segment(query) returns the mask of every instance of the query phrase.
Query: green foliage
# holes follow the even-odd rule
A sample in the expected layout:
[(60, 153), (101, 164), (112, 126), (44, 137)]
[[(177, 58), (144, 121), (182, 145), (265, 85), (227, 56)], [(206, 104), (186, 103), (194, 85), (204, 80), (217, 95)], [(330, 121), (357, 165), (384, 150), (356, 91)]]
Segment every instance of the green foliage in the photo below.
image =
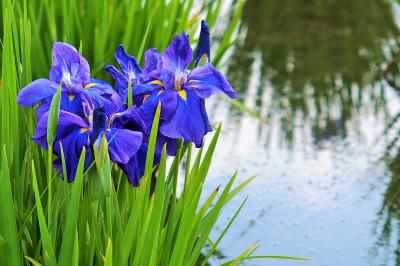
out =
[[(234, 187), (236, 173), (221, 193), (217, 188), (203, 203), (200, 198), (220, 131), (220, 126), (216, 131), (208, 147), (194, 151), (191, 144), (179, 145), (178, 154), (168, 168), (165, 148), (158, 167), (153, 168), (154, 149), (158, 126), (159, 108), (153, 124), (147, 157), (145, 174), (138, 188), (130, 187), (122, 172), (109, 160), (106, 140), (102, 139), (95, 150), (95, 166), (83, 171), (85, 153), (83, 149), (79, 163), (75, 182), (70, 184), (60, 178), (60, 173), (54, 171), (52, 165), (53, 156), (51, 152), (42, 151), (31, 141), (36, 121), (33, 110), (27, 110), (16, 105), (17, 92), (34, 78), (47, 77), (51, 61), (51, 46), (54, 41), (66, 41), (77, 46), (92, 65), (92, 75), (99, 75), (105, 63), (113, 62), (112, 55), (118, 43), (122, 42), (129, 51), (140, 54), (148, 47), (165, 48), (173, 34), (186, 29), (192, 36), (198, 26), (199, 14), (204, 14), (212, 28), (220, 11), (222, 0), (197, 2), (178, 0), (167, 1), (149, 0), (112, 1), (90, 0), (84, 1), (16, 0), (2, 0), (1, 34), (2, 38), (0, 94), (0, 146), (2, 150), (0, 157), (0, 265), (127, 265), (194, 265), (199, 259), (223, 208), (250, 180)], [(216, 64), (223, 54), (235, 41), (234, 32), (238, 24), (243, 1), (239, 1), (231, 9), (232, 18), (222, 42), (217, 48)], [(51, 103), (48, 140), (50, 148), (55, 133), (59, 111), (60, 89)], [(251, 248), (236, 259), (235, 263), (254, 257)], [(213, 246), (215, 250), (238, 213), (236, 214)], [(178, 195), (178, 178), (184, 178), (183, 191)], [(203, 262), (204, 265), (213, 251), (209, 251)], [(64, 174), (66, 168), (62, 157)]]

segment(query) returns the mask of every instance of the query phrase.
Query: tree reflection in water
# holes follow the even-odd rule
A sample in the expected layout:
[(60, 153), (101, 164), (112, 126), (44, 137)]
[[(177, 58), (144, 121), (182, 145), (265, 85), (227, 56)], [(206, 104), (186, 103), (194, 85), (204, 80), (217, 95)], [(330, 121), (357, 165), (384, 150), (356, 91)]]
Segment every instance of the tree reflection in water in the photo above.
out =
[[(240, 99), (259, 111), (268, 121), (279, 113), (278, 125), (267, 125), (260, 122), (260, 131), (267, 131), (272, 126), (279, 126), (281, 134), (288, 146), (292, 147), (296, 124), (310, 125), (316, 143), (332, 136), (345, 136), (351, 119), (356, 116), (364, 102), (372, 103), (377, 112), (384, 110), (383, 91), (379, 85), (382, 79), (382, 66), (391, 56), (394, 38), (400, 33), (394, 22), (390, 2), (383, 0), (348, 0), (336, 1), (332, 0), (322, 1), (298, 0), (248, 0), (244, 7), (241, 30), (243, 36), (234, 51), (228, 69), (228, 78), (240, 94)], [(245, 100), (252, 90), (252, 99)], [(267, 134), (260, 132), (260, 136), (267, 136)]]
[[(350, 133), (357, 134), (359, 130), (357, 120), (364, 106), (368, 105), (377, 117), (381, 114), (387, 114), (385, 96), (386, 90), (383, 84), (384, 66), (393, 59), (397, 60), (399, 30), (394, 21), (391, 4), (384, 0), (328, 0), (324, 1), (302, 0), (248, 0), (244, 8), (241, 29), (241, 38), (232, 55), (228, 69), (228, 78), (239, 92), (241, 100), (262, 114), (264, 121), (259, 123), (259, 142), (267, 144), (272, 128), (278, 127), (279, 136), (290, 150), (299, 141), (294, 138), (304, 138), (302, 127), (308, 128), (317, 149), (320, 143), (333, 137), (344, 138)], [(391, 178), (385, 193), (382, 206), (377, 217), (375, 230), (378, 240), (371, 254), (389, 252), (393, 253), (393, 249), (386, 249), (387, 245), (395, 242), (395, 264), (400, 266), (400, 129), (396, 133), (396, 127), (400, 128), (400, 110), (397, 116), (384, 115), (386, 128), (384, 135), (391, 131), (394, 136), (388, 143), (381, 160), (387, 163)], [(388, 74), (400, 88), (400, 68)], [(240, 129), (240, 118), (236, 118), (237, 128)]]

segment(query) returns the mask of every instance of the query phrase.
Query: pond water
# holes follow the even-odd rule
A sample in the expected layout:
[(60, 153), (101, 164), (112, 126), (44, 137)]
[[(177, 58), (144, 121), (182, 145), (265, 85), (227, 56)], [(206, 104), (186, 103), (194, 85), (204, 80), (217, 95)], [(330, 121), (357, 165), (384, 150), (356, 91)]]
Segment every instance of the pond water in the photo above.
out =
[(259, 254), (300, 256), (314, 259), (308, 262), (273, 260), (251, 260), (246, 265), (400, 265), (400, 139), (400, 94), (383, 80), (383, 71), (390, 60), (397, 57), (398, 50), (400, 7), (383, 0), (344, 0), (338, 1), (282, 0), (248, 0), (244, 6), (239, 43), (232, 53), (226, 67), (227, 76), (245, 104), (262, 115), (260, 119), (242, 113), (221, 97), (207, 104), (212, 122), (223, 121), (223, 130), (206, 187), (207, 191), (225, 184), (235, 169), (239, 169), (239, 181), (258, 173), (257, 178), (225, 209), (214, 239), (248, 194), (249, 198), (241, 213), (222, 243), (220, 251), (225, 258), (213, 258), (215, 264), (237, 255), (255, 241), (260, 240)]

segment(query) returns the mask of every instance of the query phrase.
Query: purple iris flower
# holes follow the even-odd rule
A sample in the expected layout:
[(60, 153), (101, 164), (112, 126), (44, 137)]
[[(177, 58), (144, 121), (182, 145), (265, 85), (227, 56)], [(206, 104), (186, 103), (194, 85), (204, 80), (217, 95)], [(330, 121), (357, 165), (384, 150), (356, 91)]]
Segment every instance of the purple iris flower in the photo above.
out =
[[(90, 122), (75, 114), (61, 110), (59, 116), (59, 121), (55, 138), (53, 151), (58, 157), (54, 162), (54, 167), (62, 172), (61, 155), (61, 150), (60, 145), (62, 145), (66, 162), (67, 178), (69, 182), (74, 181), (79, 158), (84, 146), (86, 148), (85, 169), (89, 166), (92, 160), (92, 149), (95, 142), (105, 134), (108, 142), (108, 149), (111, 161), (123, 165), (128, 164), (141, 147), (143, 136), (141, 132), (115, 127), (112, 120), (114, 116), (118, 116), (118, 112), (109, 119), (104, 108), (96, 108), (90, 116)], [(36, 129), (36, 133), (33, 139), (40, 146), (47, 149), (47, 129), (48, 111), (39, 119)], [(137, 115), (133, 118), (138, 120), (138, 124), (142, 123)], [(129, 111), (134, 114), (134, 109)]]
[[(147, 51), (144, 56), (145, 60), (144, 68), (142, 69), (135, 58), (127, 53), (126, 52), (122, 45), (119, 45), (114, 55), (115, 58), (122, 71), (120, 71), (112, 65), (107, 65), (105, 69), (113, 78), (116, 83), (116, 90), (126, 105), (128, 98), (128, 85), (131, 84), (133, 91), (137, 88), (139, 84), (145, 83), (150, 80), (159, 79), (160, 77), (161, 58), (156, 49), (152, 48)], [(148, 95), (134, 93), (131, 96), (135, 105), (138, 106), (137, 112), (146, 124), (143, 129), (144, 139), (144, 143), (148, 143), (152, 121), (153, 123), (155, 109), (150, 112), (147, 107), (143, 109), (139, 107), (147, 100)], [(175, 139), (169, 138), (158, 132), (156, 144), (156, 155), (161, 153), (164, 144), (167, 144), (167, 151), (169, 155), (174, 156), (177, 148)], [(124, 127), (132, 130), (136, 129), (135, 123), (125, 123)], [(156, 90), (157, 85), (153, 86)], [(155, 104), (153, 107), (156, 108)]]
[(160, 130), (161, 134), (167, 138), (174, 139), (178, 139), (182, 138), (186, 141), (194, 142), (198, 148), (202, 145), (203, 138), (207, 132), (212, 131), (206, 112), (204, 100), (213, 94), (224, 93), (231, 98), (236, 98), (237, 95), (225, 78), (210, 62), (209, 51), (210, 44), (208, 27), (206, 23), (202, 21), (202, 27), (198, 53), (196, 57), (196, 64), (203, 55), (207, 55), (208, 62), (203, 66), (197, 66), (190, 71), (187, 67), (193, 62), (193, 52), (190, 46), (189, 37), (185, 32), (176, 36), (166, 50), (160, 56), (155, 49), (147, 50), (145, 57), (146, 65), (153, 70), (146, 72), (144, 70), (141, 76), (142, 82), (137, 87), (132, 90), (133, 96), (146, 95), (144, 103), (140, 107), (138, 111), (148, 116), (143, 118), (148, 124), (147, 120), (152, 118), (150, 114), (154, 114), (157, 104), (161, 102)]
[(122, 108), (122, 102), (120, 98), (109, 84), (103, 81), (90, 78), (90, 68), (86, 59), (82, 57), (74, 47), (65, 43), (57, 42), (53, 44), (52, 53), (52, 57), (53, 65), (50, 71), (50, 79), (41, 78), (34, 81), (21, 90), (18, 95), (18, 104), (29, 107), (40, 104), (36, 111), (38, 117), (41, 117), (49, 109), (52, 98), (61, 83), (62, 90), (61, 97), (60, 109), (84, 117), (85, 106), (89, 106), (92, 110), (95, 107), (104, 107), (109, 115)]
[[(135, 131), (139, 131), (143, 133), (143, 142), (141, 146), (135, 155), (131, 159), (128, 163), (117, 163), (120, 167), (125, 173), (131, 185), (135, 186), (139, 186), (140, 182), (140, 179), (144, 174), (146, 158), (148, 148), (148, 144), (150, 132), (150, 128), (144, 122), (138, 108), (132, 107), (123, 112), (114, 115), (112, 123), (114, 127), (120, 128), (124, 128)], [(157, 165), (160, 161), (161, 157), (162, 146), (166, 141), (162, 139), (162, 135), (157, 135), (156, 145), (153, 162), (153, 166)], [(176, 151), (176, 144), (175, 146), (175, 153)]]
[[(114, 55), (115, 59), (119, 66), (122, 71), (120, 71), (112, 65), (106, 65), (105, 69), (112, 77), (116, 81), (116, 85), (115, 89), (121, 98), (125, 105), (128, 101), (128, 89), (129, 83), (132, 89), (139, 84), (140, 80), (140, 76), (142, 72), (142, 69), (136, 59), (136, 58), (126, 53), (123, 46), (119, 45)], [(139, 106), (143, 100), (143, 97), (137, 97), (134, 101), (135, 105)]]

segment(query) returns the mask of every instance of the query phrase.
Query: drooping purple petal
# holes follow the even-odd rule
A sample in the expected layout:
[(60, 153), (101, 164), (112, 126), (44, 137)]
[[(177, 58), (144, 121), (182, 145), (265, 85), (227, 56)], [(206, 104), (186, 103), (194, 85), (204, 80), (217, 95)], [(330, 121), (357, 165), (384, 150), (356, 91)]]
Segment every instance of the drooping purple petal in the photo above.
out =
[(171, 43), (163, 53), (162, 56), (162, 66), (167, 70), (173, 73), (179, 72), (183, 72), (186, 68), (192, 61), (193, 57), (193, 53), (192, 49), (190, 45), (189, 37), (184, 31), (179, 35), (175, 35)]
[(50, 80), (45, 79), (37, 79), (29, 84), (20, 91), (17, 97), (17, 100), (18, 104), (27, 107), (31, 107), (37, 104), (41, 101), (45, 99), (54, 95), (57, 90), (57, 88), (51, 85), (53, 84), (49, 81)]
[(111, 160), (118, 163), (124, 164), (128, 163), (130, 159), (134, 156), (139, 149), (142, 143), (143, 137), (142, 133), (125, 129), (112, 128), (106, 131), (106, 136), (109, 143), (108, 148)]
[(161, 102), (161, 106), (160, 119), (166, 119), (172, 115), (175, 111), (177, 107), (177, 99), (178, 95), (176, 91), (172, 90), (161, 90), (155, 92), (151, 94), (137, 110), (139, 115), (143, 120), (148, 128), (151, 128), (153, 121), (155, 112), (159, 103)]
[(44, 115), (40, 117), (39, 121), (37, 123), (36, 128), (36, 132), (34, 136), (32, 138), (39, 146), (45, 149), (48, 149), (47, 136), (47, 131), (48, 117), (48, 113), (45, 113)]
[(196, 147), (201, 147), (203, 138), (207, 132), (211, 129), (208, 119), (207, 115), (204, 108), (204, 100), (198, 97), (195, 93), (190, 91), (186, 91), (186, 98), (178, 97), (178, 103), (177, 108), (174, 114), (166, 121), (160, 126), (160, 132), (164, 135), (168, 137), (178, 139), (182, 138), (186, 141), (191, 141), (195, 143)]
[(49, 97), (47, 98), (40, 102), (42, 103), (36, 108), (36, 116), (39, 120), (50, 108), (50, 106), (52, 101), (52, 97)]
[(195, 66), (197, 66), (201, 58), (204, 56), (206, 57), (208, 64), (210, 61), (210, 35), (209, 28), (207, 24), (203, 19), (201, 22), (201, 28), (198, 46), (195, 58)]
[(60, 144), (62, 146), (64, 153), (67, 175), (67, 180), (70, 182), (74, 181), (79, 160), (81, 154), (84, 146), (86, 149), (84, 168), (85, 170), (89, 167), (91, 160), (91, 153), (89, 136), (88, 132), (76, 129), (64, 138), (59, 141), (55, 143), (54, 152), (58, 157), (53, 163), (54, 167), (62, 172), (61, 155), (61, 151)]
[[(120, 168), (124, 171), (127, 176), (129, 183), (133, 186), (137, 187), (140, 183), (140, 179), (144, 174), (146, 158), (148, 146), (146, 143), (143, 143), (139, 150), (137, 152), (127, 164), (119, 164)], [(156, 151), (154, 155), (153, 166), (154, 166), (160, 162), (161, 154), (160, 152)]]
[(60, 110), (73, 113), (78, 115), (79, 116), (83, 116), (84, 114), (83, 106), (82, 102), (85, 100), (84, 96), (83, 98), (81, 93), (77, 94), (71, 94), (67, 92), (63, 91), (61, 93)]
[[(90, 127), (89, 124), (80, 117), (72, 113), (60, 110), (57, 128), (55, 139), (54, 141), (56, 142), (61, 139), (64, 138), (68, 135), (73, 131), (79, 129), (87, 129)], [(45, 149), (48, 149), (47, 135), (48, 112), (46, 112), (40, 118), (36, 126), (36, 132), (32, 139), (40, 146)]]
[(170, 156), (174, 156), (176, 155), (177, 147), (177, 140), (175, 139), (164, 136), (161, 132), (158, 132), (156, 141), (156, 145), (155, 150), (160, 153), (161, 153), (164, 146), (165, 145), (166, 145), (167, 153)]
[(128, 163), (124, 164), (118, 164), (121, 169), (123, 170), (126, 175), (128, 179), (128, 181), (131, 185), (136, 187), (139, 186), (140, 182), (140, 178), (143, 176), (144, 172), (144, 165), (143, 167), (141, 161), (138, 157), (139, 155), (139, 151), (135, 156), (132, 157)]
[(139, 131), (144, 133), (145, 134), (150, 134), (150, 131), (142, 119), (139, 115), (136, 107), (134, 106), (130, 108), (123, 112), (114, 114), (110, 119), (111, 121), (111, 127), (118, 128), (123, 128), (128, 129), (134, 131)]
[(237, 94), (236, 93), (224, 77), (215, 67), (210, 64), (206, 64), (205, 66), (199, 66), (192, 70), (188, 77), (188, 81), (184, 85), (185, 89), (194, 91), (198, 96), (204, 99), (209, 97), (210, 95), (220, 93), (224, 93), (231, 98), (236, 98)]

